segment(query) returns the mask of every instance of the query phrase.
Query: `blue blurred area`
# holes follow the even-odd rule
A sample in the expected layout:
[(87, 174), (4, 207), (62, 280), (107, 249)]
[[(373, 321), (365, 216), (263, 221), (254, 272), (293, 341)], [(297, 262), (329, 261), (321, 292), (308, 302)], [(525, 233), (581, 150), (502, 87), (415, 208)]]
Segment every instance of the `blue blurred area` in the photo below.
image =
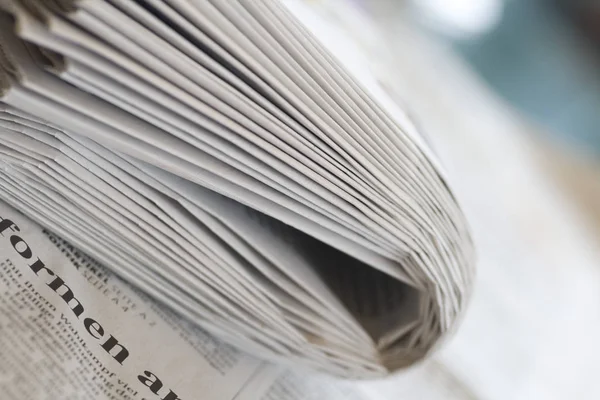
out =
[(564, 2), (537, 0), (514, 0), (505, 2), (504, 11), (501, 21), (493, 30), (479, 37), (456, 39), (452, 42), (457, 49), (498, 93), (525, 114), (533, 118), (551, 132), (576, 144), (590, 148), (596, 155), (600, 155), (600, 63), (597, 49), (569, 13), (577, 1)]

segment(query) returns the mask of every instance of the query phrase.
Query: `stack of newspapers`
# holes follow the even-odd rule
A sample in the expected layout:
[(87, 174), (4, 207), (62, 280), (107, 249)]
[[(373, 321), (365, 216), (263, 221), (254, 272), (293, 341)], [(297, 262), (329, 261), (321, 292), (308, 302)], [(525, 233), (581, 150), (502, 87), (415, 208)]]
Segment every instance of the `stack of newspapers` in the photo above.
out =
[[(408, 118), (381, 105), (278, 1), (242, 0), (0, 0), (0, 199), (97, 260), (151, 298), (229, 344), (264, 359), (352, 378), (381, 376), (424, 358), (455, 325), (471, 293), (474, 270), (474, 252), (464, 217), (436, 159)], [(49, 287), (62, 297), (70, 314), (83, 318), (83, 302), (74, 288), (49, 277), (57, 272), (36, 263), (16, 222), (2, 219), (0, 230), (40, 278), (45, 273)], [(89, 320), (86, 329), (96, 338), (99, 330)]]

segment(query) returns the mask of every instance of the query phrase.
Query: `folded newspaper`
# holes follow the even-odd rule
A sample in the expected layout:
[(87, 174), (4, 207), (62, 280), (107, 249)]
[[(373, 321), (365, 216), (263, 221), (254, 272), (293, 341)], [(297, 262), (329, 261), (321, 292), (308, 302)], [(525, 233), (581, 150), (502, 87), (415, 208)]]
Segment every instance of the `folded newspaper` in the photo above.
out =
[[(136, 319), (126, 322), (109, 313), (72, 270), (58, 267), (47, 243), (62, 243), (62, 254), (72, 245), (91, 256), (154, 301), (146, 304), (176, 331), (163, 306), (191, 324), (256, 357), (282, 364), (318, 370), (342, 377), (363, 378), (381, 376), (422, 359), (454, 328), (469, 297), (474, 273), (473, 249), (464, 217), (436, 159), (405, 115), (389, 108), (359, 83), (279, 1), (156, 0), (0, 0), (0, 198), (26, 216), (5, 205), (0, 208), (0, 285), (22, 289), (22, 306), (35, 297), (52, 298), (38, 319), (58, 318), (65, 328), (76, 324), (87, 347), (102, 346), (109, 362), (123, 364), (136, 352), (167, 352), (131, 333), (148, 327)], [(140, 365), (139, 382), (158, 391), (158, 375)], [(193, 334), (180, 334), (173, 351), (182, 352), (183, 344), (194, 344)], [(108, 287), (96, 267), (87, 270), (88, 281)], [(182, 379), (190, 378), (183, 361), (170, 366), (182, 371)], [(129, 297), (118, 291), (118, 308)], [(116, 335), (121, 331), (130, 335), (128, 344)], [(166, 400), (180, 398), (165, 388)], [(42, 235), (37, 223), (52, 232)]]

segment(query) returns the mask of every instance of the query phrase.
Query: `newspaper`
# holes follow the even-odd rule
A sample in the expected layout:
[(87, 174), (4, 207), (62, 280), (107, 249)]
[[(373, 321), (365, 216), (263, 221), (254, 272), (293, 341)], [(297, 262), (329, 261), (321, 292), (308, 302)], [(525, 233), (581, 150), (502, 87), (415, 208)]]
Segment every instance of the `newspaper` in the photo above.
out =
[[(279, 2), (227, 1), (31, 1), (2, 0), (0, 8), (0, 198), (93, 257), (135, 288), (215, 337), (258, 358), (289, 367), (323, 372), (346, 378), (380, 377), (425, 358), (456, 325), (470, 296), (474, 272), (473, 248), (468, 227), (443, 171), (408, 118), (384, 105), (360, 85)], [(129, 360), (137, 351), (117, 335), (126, 327), (103, 325), (76, 291), (77, 287), (41, 261), (32, 272), (56, 277), (49, 289), (66, 290), (67, 307), (92, 338), (119, 364)], [(181, 396), (159, 378), (167, 373), (145, 366), (135, 364), (138, 380), (167, 398)], [(12, 247), (29, 255), (25, 239)], [(139, 341), (141, 348), (155, 348)]]

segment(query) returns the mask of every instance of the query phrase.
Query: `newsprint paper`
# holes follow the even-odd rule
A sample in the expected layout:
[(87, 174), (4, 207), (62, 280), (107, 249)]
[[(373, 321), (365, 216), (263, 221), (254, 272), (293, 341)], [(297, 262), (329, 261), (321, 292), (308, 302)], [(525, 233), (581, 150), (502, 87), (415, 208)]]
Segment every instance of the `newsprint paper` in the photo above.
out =
[(343, 384), (331, 385), (324, 382), (299, 379), (294, 374), (251, 357), (217, 340), (156, 303), (118, 278), (103, 266), (83, 254), (59, 237), (36, 224), (12, 207), (0, 201), (0, 399), (5, 400), (49, 399), (74, 400), (117, 399), (121, 400), (254, 399), (363, 399), (361, 395)]
[[(6, 297), (25, 302), (37, 299), (47, 312), (33, 308), (31, 320), (27, 303), (16, 303), (2, 313), (15, 318), (12, 336), (35, 338), (39, 349), (53, 348), (48, 358), (61, 365), (77, 364), (72, 374), (38, 360), (8, 338), (5, 347), (19, 356), (4, 368), (17, 375), (8, 390), (40, 390), (14, 394), (14, 398), (70, 398), (47, 389), (78, 383), (93, 395), (167, 399), (256, 397), (292, 385), (293, 378), (206, 338), (206, 333), (257, 359), (299, 372), (314, 371), (352, 380), (384, 377), (429, 357), (456, 328), (472, 293), (475, 271), (475, 251), (468, 224), (444, 171), (417, 128), (403, 112), (358, 80), (278, 1), (171, 0), (134, 2), (125, 0), (0, 0), (0, 199), (84, 252), (171, 312), (166, 311), (120, 283), (116, 290), (100, 268), (71, 268), (53, 252), (86, 264), (60, 240), (31, 227), (12, 210), (1, 216), (0, 233), (6, 240), (5, 284), (21, 295)], [(42, 375), (20, 370), (29, 364), (43, 371)], [(95, 393), (83, 377), (93, 374)], [(75, 381), (58, 384), (67, 376)], [(172, 311), (193, 325), (181, 322)]]

